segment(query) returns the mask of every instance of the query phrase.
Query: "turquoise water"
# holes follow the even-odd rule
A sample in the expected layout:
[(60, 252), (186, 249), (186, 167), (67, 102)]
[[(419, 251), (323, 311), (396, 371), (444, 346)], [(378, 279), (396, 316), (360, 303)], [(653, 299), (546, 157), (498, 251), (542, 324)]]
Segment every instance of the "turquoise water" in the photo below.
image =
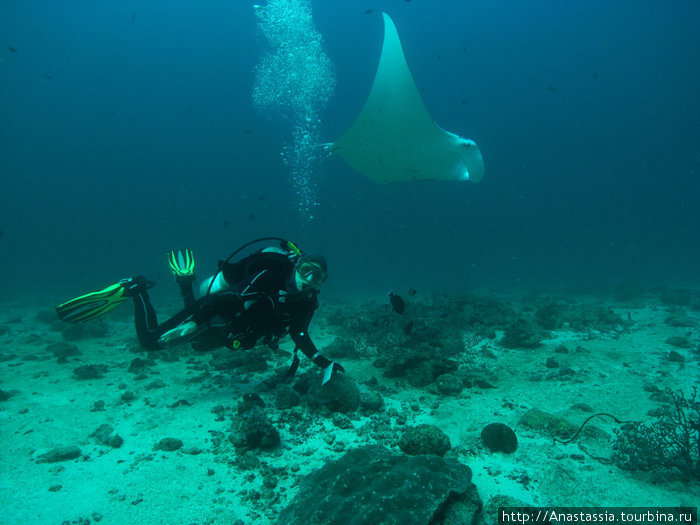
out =
[[(380, 444), (394, 455), (377, 462), (424, 473), (444, 463), (407, 463), (405, 442), (421, 424), (440, 428), (431, 441), (451, 446), (444, 458), (469, 466), (489, 523), (498, 503), (544, 505), (687, 505), (697, 501), (697, 484), (685, 482), (686, 468), (657, 469), (652, 459), (629, 453), (640, 441), (609, 418), (594, 421), (579, 442), (556, 444), (596, 411), (645, 425), (667, 423), (665, 410), (684, 404), (692, 421), (698, 361), (700, 106), (700, 3), (691, 1), (487, 2), (440, 1), (316, 2), (277, 0), (256, 7), (244, 2), (7, 2), (0, 4), (0, 255), (0, 444), (0, 499), (10, 502), (2, 523), (210, 523), (266, 523), (290, 517), (289, 503), (310, 508), (301, 498), (310, 474), (340, 469), (345, 452)], [(294, 349), (288, 340), (276, 351), (259, 346), (249, 354), (198, 354), (186, 347), (160, 354), (141, 353), (135, 342), (129, 305), (79, 329), (55, 322), (54, 305), (127, 276), (145, 275), (159, 284), (151, 293), (161, 318), (176, 312), (180, 301), (164, 259), (168, 249), (193, 248), (199, 281), (216, 272), (217, 262), (247, 241), (268, 235), (291, 239), (309, 252), (325, 254), (330, 268), (310, 334), (320, 348), (346, 366), (338, 398), (363, 400), (348, 410), (319, 400), (320, 373), (305, 362), (295, 381), (280, 381)], [(443, 128), (477, 141), (487, 172), (480, 183), (433, 181), (380, 185), (367, 179), (324, 149), (351, 125), (369, 94), (383, 42), (382, 11), (394, 19), (416, 84), (431, 117)], [(481, 430), (494, 421), (509, 425), (518, 437), (516, 453), (495, 452), (486, 447)], [(241, 428), (250, 424), (278, 430), (281, 442), (265, 450), (240, 444)], [(406, 312), (393, 312), (386, 294), (391, 290), (405, 299)], [(319, 522), (344, 505), (329, 497)], [(454, 467), (455, 484), (464, 482), (464, 469)], [(697, 444), (684, 464), (697, 465)]]

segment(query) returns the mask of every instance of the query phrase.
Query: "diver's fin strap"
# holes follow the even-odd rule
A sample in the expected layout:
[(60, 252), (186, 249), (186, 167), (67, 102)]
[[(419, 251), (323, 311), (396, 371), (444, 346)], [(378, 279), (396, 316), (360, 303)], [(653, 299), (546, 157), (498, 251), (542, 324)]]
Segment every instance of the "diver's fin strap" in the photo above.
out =
[(172, 273), (175, 277), (186, 276), (193, 276), (194, 274), (195, 262), (192, 250), (186, 249), (184, 250), (173, 250), (167, 253), (168, 263)]

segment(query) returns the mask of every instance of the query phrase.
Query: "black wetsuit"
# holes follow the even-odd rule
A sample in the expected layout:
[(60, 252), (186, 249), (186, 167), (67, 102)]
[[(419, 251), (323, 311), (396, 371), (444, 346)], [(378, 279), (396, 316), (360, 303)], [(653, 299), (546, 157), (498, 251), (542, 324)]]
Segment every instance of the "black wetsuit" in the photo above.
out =
[(159, 338), (166, 332), (188, 321), (194, 321), (199, 328), (187, 337), (193, 348), (197, 350), (207, 350), (225, 346), (231, 348), (251, 348), (259, 342), (274, 343), (286, 334), (290, 335), (296, 346), (317, 365), (324, 369), (333, 363), (318, 352), (308, 333), (308, 326), (318, 305), (317, 297), (318, 291), (310, 287), (298, 292), (294, 280), (294, 261), (284, 254), (275, 252), (257, 252), (242, 261), (232, 264), (222, 264), (221, 271), (232, 288), (195, 299), (191, 282), (179, 282), (185, 304), (185, 308), (163, 323), (158, 324), (156, 313), (145, 289), (137, 289), (134, 294), (136, 330), (141, 347), (150, 350), (160, 349)]

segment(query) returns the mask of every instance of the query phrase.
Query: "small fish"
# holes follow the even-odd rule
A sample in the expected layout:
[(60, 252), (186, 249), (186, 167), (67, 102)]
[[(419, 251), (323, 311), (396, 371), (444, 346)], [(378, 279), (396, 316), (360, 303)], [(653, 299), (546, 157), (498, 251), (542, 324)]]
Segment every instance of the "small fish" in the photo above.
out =
[(367, 14), (371, 14), (373, 11), (373, 9), (368, 9), (363, 13)]
[(404, 333), (408, 335), (412, 332), (413, 329), (415, 324), (414, 321), (409, 321), (403, 328)]
[(44, 77), (45, 79), (50, 80), (52, 79), (52, 76), (47, 74), (45, 74)]
[(131, 19), (132, 23), (135, 21), (135, 13), (132, 13)]
[(405, 303), (403, 299), (399, 296), (391, 291), (387, 294), (390, 298), (390, 303), (393, 310), (395, 312), (402, 315), (405, 310)]
[(8, 48), (9, 52), (14, 53), (18, 52), (17, 51), (17, 48), (16, 48), (12, 46), (8, 46)]
[(258, 201), (261, 201), (266, 199), (266, 195), (259, 195), (257, 198)]
[(408, 291), (409, 296), (415, 296), (417, 294), (417, 290), (413, 288), (410, 288)]
[(249, 213), (249, 217), (252, 221), (253, 220), (255, 219), (255, 215), (251, 213)]

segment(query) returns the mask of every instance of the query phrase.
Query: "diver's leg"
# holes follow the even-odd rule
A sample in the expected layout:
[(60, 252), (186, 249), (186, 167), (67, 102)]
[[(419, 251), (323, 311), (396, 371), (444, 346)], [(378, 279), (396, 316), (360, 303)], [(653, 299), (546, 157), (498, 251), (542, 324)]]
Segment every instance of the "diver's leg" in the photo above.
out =
[(155, 283), (148, 282), (142, 277), (136, 277), (122, 282), (126, 292), (134, 300), (135, 314), (135, 327), (138, 339), (141, 347), (148, 350), (156, 350), (161, 349), (159, 342), (161, 335), (179, 325), (192, 315), (199, 307), (199, 302), (194, 299), (189, 305), (169, 319), (162, 323), (158, 323), (156, 312), (151, 302), (147, 291)]
[(133, 290), (133, 295), (135, 319), (135, 327), (140, 346), (145, 349), (150, 350), (155, 350), (159, 348), (158, 340), (162, 332), (159, 329), (156, 313), (146, 289), (142, 287), (138, 287)]

